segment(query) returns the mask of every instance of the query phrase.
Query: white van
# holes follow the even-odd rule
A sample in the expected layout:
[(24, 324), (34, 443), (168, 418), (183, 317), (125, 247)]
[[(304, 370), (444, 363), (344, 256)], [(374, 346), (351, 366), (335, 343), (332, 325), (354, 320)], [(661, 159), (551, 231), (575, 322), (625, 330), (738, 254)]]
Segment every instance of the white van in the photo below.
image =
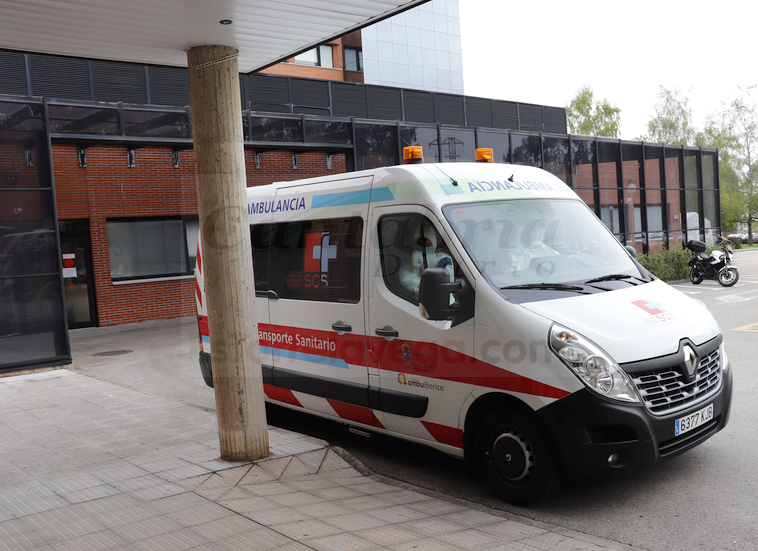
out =
[[(533, 167), (483, 163), (403, 165), (249, 188), (247, 204), (252, 241), (264, 390), (267, 400), (358, 427), (422, 443), (476, 463), (486, 479), (507, 502), (534, 503), (557, 488), (565, 475), (601, 476), (649, 466), (690, 449), (726, 426), (731, 408), (732, 376), (720, 329), (703, 304), (670, 287), (647, 272), (568, 186), (551, 174)], [(200, 363), (206, 382), (213, 386), (200, 254), (198, 250), (198, 310), (201, 341)]]

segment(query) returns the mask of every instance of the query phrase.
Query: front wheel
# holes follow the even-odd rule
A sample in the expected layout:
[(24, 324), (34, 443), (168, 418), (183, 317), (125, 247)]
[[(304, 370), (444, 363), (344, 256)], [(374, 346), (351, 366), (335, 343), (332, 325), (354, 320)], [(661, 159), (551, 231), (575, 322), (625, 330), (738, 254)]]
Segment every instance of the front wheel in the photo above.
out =
[(704, 277), (703, 273), (697, 266), (693, 266), (690, 272), (690, 281), (695, 285), (699, 284), (703, 281)]
[(481, 422), (476, 433), (476, 456), (480, 471), (484, 477), (502, 499), (513, 504), (529, 505), (538, 502), (558, 489), (562, 482), (562, 475), (559, 469), (552, 449), (540, 430), (528, 417), (517, 411), (511, 410), (497, 410), (488, 414)]
[(739, 275), (737, 269), (732, 267), (721, 270), (718, 274), (717, 279), (720, 284), (725, 287), (730, 287), (734, 285), (739, 279)]

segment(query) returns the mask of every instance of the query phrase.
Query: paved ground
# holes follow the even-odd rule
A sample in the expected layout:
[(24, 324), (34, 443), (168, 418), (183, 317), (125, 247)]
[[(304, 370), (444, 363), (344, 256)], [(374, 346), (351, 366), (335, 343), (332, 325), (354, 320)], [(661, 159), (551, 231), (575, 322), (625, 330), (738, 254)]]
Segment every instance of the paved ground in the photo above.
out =
[[(445, 497), (373, 475), (341, 450), (330, 448), (327, 443), (273, 427), (269, 429), (272, 456), (252, 464), (220, 461), (215, 415), (193, 359), (191, 319), (174, 320), (71, 332), (74, 366), (70, 369), (0, 378), (0, 551), (39, 550), (292, 550), (414, 549), (421, 550), (583, 550), (632, 549), (626, 546)], [(141, 381), (134, 380), (135, 363), (143, 361)], [(113, 382), (86, 375), (97, 368)], [(94, 355), (128, 350), (132, 352), (116, 355)], [(146, 391), (153, 386), (162, 392)]]

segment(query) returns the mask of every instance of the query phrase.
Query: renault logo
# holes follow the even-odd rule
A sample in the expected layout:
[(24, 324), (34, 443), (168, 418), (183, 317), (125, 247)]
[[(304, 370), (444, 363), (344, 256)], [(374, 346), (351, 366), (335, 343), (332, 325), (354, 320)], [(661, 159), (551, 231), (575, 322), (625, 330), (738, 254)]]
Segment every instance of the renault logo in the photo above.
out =
[(698, 363), (698, 359), (694, 351), (690, 345), (686, 344), (683, 348), (684, 356), (684, 364), (687, 378), (692, 379), (695, 373)]

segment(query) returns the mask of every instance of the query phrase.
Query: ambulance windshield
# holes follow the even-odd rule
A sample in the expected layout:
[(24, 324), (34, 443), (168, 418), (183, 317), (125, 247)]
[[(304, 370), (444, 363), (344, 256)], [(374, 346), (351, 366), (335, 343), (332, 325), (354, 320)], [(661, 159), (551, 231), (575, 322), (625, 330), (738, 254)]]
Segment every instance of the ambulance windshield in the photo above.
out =
[(647, 281), (623, 247), (582, 202), (574, 200), (523, 199), (451, 205), (444, 209), (445, 215), (481, 272), (500, 288), (517, 288), (523, 286), (534, 288), (556, 289), (559, 284), (586, 284), (591, 280), (622, 279), (628, 276), (631, 281)]

